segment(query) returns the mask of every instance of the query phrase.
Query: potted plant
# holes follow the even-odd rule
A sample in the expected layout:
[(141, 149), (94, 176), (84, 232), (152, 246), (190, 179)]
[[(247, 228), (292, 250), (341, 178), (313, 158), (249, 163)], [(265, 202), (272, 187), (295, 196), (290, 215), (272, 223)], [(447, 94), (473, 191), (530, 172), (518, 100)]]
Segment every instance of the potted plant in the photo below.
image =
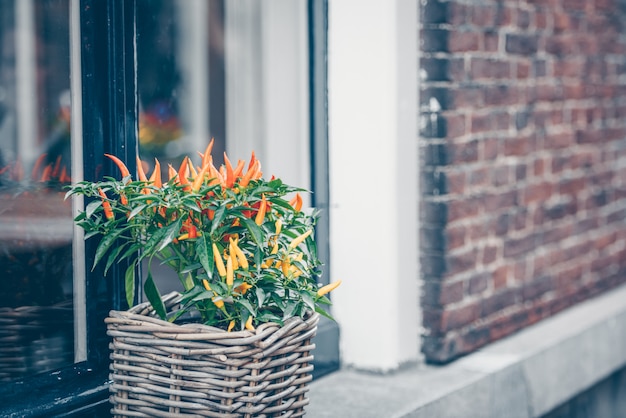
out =
[[(125, 261), (128, 265), (125, 276), (127, 302), (131, 307), (135, 299), (135, 284), (140, 265), (147, 266), (142, 286), (148, 302), (138, 304), (127, 311), (112, 311), (107, 319), (108, 333), (112, 338), (111, 397), (113, 415), (152, 416), (303, 416), (308, 383), (311, 379), (311, 338), (315, 335), (319, 314), (329, 316), (322, 307), (331, 303), (326, 295), (341, 282), (319, 287), (317, 283), (320, 266), (313, 234), (317, 214), (302, 211), (301, 189), (286, 185), (278, 178), (263, 179), (260, 163), (253, 152), (249, 164), (240, 159), (234, 167), (225, 154), (223, 166), (218, 169), (213, 164), (210, 141), (197, 167), (186, 156), (178, 169), (168, 166), (166, 182), (161, 179), (161, 169), (158, 159), (149, 178), (138, 157), (138, 179), (134, 180), (123, 162), (109, 154), (121, 171), (121, 179), (107, 178), (97, 182), (80, 182), (71, 187), (67, 196), (79, 194), (92, 199), (74, 221), (86, 231), (85, 239), (100, 236), (93, 264), (103, 263), (105, 274), (113, 264)], [(157, 263), (167, 265), (178, 275), (181, 291), (161, 296), (151, 269)]]

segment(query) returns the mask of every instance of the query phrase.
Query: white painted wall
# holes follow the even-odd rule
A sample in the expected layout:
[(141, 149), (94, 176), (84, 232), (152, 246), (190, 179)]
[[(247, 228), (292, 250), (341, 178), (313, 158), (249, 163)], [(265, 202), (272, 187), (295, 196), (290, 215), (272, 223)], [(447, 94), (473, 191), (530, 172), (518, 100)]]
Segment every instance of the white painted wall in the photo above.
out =
[(334, 314), (340, 325), (341, 332), (340, 347), (343, 364), (363, 369), (389, 371), (419, 358), (419, 327), (421, 323), (418, 293), (418, 237), (417, 214), (418, 191), (417, 172), (418, 159), (417, 140), (418, 14), (416, 0), (342, 0), (329, 3), (329, 138), (331, 206), (331, 279), (343, 279), (343, 285), (333, 292)]

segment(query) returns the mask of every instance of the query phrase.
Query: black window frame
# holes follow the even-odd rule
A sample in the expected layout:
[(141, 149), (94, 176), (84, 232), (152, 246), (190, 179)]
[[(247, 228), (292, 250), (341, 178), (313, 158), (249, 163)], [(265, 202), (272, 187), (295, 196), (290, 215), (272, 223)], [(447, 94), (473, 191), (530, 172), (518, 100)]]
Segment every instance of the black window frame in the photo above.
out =
[[(70, 9), (76, 1), (80, 10), (82, 129), (84, 180), (97, 180), (106, 175), (117, 176), (117, 170), (113, 163), (104, 157), (105, 153), (115, 154), (126, 161), (131, 172), (135, 171), (135, 158), (138, 148), (138, 101), (136, 71), (136, 4), (134, 0), (70, 0)], [(87, 360), (62, 369), (25, 378), (0, 385), (0, 417), (35, 417), (39, 416), (86, 417), (109, 416), (108, 392), (109, 372), (109, 350), (103, 320), (110, 309), (127, 309), (123, 289), (123, 266), (114, 266), (103, 281), (101, 270), (86, 271)], [(307, 0), (309, 32), (310, 121), (313, 204), (325, 213), (316, 230), (320, 243), (320, 257), (325, 265), (325, 274), (321, 281), (328, 283), (330, 256), (328, 243), (329, 225), (328, 138), (326, 78), (328, 0)], [(315, 376), (319, 377), (339, 368), (339, 329), (336, 323), (324, 320), (318, 329)], [(92, 266), (96, 242), (85, 242), (85, 266)]]

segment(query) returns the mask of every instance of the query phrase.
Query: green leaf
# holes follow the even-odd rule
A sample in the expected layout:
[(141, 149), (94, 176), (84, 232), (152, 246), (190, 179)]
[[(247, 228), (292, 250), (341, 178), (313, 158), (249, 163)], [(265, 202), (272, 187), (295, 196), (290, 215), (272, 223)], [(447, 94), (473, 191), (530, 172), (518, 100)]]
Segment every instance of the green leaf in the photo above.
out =
[(125, 291), (127, 302), (129, 307), (133, 306), (135, 290), (135, 265), (131, 264), (126, 270), (125, 275)]
[(171, 224), (166, 228), (167, 232), (157, 251), (162, 251), (166, 246), (170, 244), (179, 233), (182, 226), (182, 219), (178, 219), (177, 221)]
[(311, 311), (315, 309), (315, 303), (313, 297), (308, 293), (302, 293), (302, 299), (303, 301)]
[(117, 239), (124, 231), (124, 229), (119, 229), (111, 232), (111, 233), (104, 235), (102, 239), (97, 248), (92, 269), (93, 270), (108, 250)]
[(148, 271), (148, 275), (144, 284), (144, 290), (146, 297), (152, 306), (155, 311), (161, 319), (166, 319), (166, 309), (161, 298), (161, 296), (155, 284), (150, 271)]
[(168, 245), (180, 230), (183, 221), (179, 219), (177, 221), (163, 228), (158, 229), (146, 242), (142, 250), (142, 258), (153, 255), (156, 252), (160, 251)]
[(223, 204), (215, 210), (214, 218), (211, 226), (210, 233), (213, 234), (222, 221), (225, 216), (226, 210), (227, 209), (225, 204)]
[(104, 271), (105, 276), (112, 265), (118, 258), (119, 253), (127, 246), (127, 242), (123, 244), (114, 248), (108, 256)]
[(256, 289), (256, 294), (258, 306), (259, 308), (262, 307), (265, 300), (266, 295), (264, 290), (258, 287)]
[(130, 220), (147, 207), (148, 206), (144, 204), (139, 206), (138, 206), (133, 209), (128, 216), (128, 218), (126, 219)]
[(238, 305), (242, 306), (248, 310), (253, 316), (256, 316), (257, 312), (257, 310), (248, 300), (244, 299), (239, 299), (237, 302)]
[(212, 278), (214, 262), (212, 247), (208, 241), (206, 235), (202, 235), (197, 239), (196, 244), (196, 253), (202, 266), (210, 279)]
[(88, 204), (85, 210), (86, 217), (91, 218), (92, 216), (98, 208), (102, 206), (102, 201), (100, 200), (94, 200)]
[(335, 319), (327, 312), (323, 309), (321, 307), (317, 306), (314, 311), (329, 319), (333, 321), (335, 321)]
[(299, 305), (299, 302), (295, 301), (288, 301), (285, 308), (283, 315), (283, 319), (287, 319), (293, 316), (294, 316), (295, 313)]
[(239, 219), (241, 219), (248, 230), (254, 242), (259, 246), (263, 246), (263, 232), (261, 228), (255, 222), (247, 218), (243, 217)]

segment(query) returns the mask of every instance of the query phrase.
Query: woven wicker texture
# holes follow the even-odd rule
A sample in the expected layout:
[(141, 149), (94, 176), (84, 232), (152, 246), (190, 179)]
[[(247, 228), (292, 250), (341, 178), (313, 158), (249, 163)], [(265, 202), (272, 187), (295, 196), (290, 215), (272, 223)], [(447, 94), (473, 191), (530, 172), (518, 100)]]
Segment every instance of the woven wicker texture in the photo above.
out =
[[(303, 417), (307, 398), (308, 384), (312, 379), (312, 338), (316, 333), (319, 314), (312, 314), (307, 319), (291, 318), (281, 327), (276, 324), (262, 324), (254, 331), (229, 332), (200, 324), (177, 325), (155, 318), (149, 304), (145, 303), (123, 312), (113, 310), (106, 320), (109, 334), (112, 338), (110, 398), (113, 416), (154, 417)], [(164, 297), (168, 310), (176, 310), (180, 295), (173, 293)]]

